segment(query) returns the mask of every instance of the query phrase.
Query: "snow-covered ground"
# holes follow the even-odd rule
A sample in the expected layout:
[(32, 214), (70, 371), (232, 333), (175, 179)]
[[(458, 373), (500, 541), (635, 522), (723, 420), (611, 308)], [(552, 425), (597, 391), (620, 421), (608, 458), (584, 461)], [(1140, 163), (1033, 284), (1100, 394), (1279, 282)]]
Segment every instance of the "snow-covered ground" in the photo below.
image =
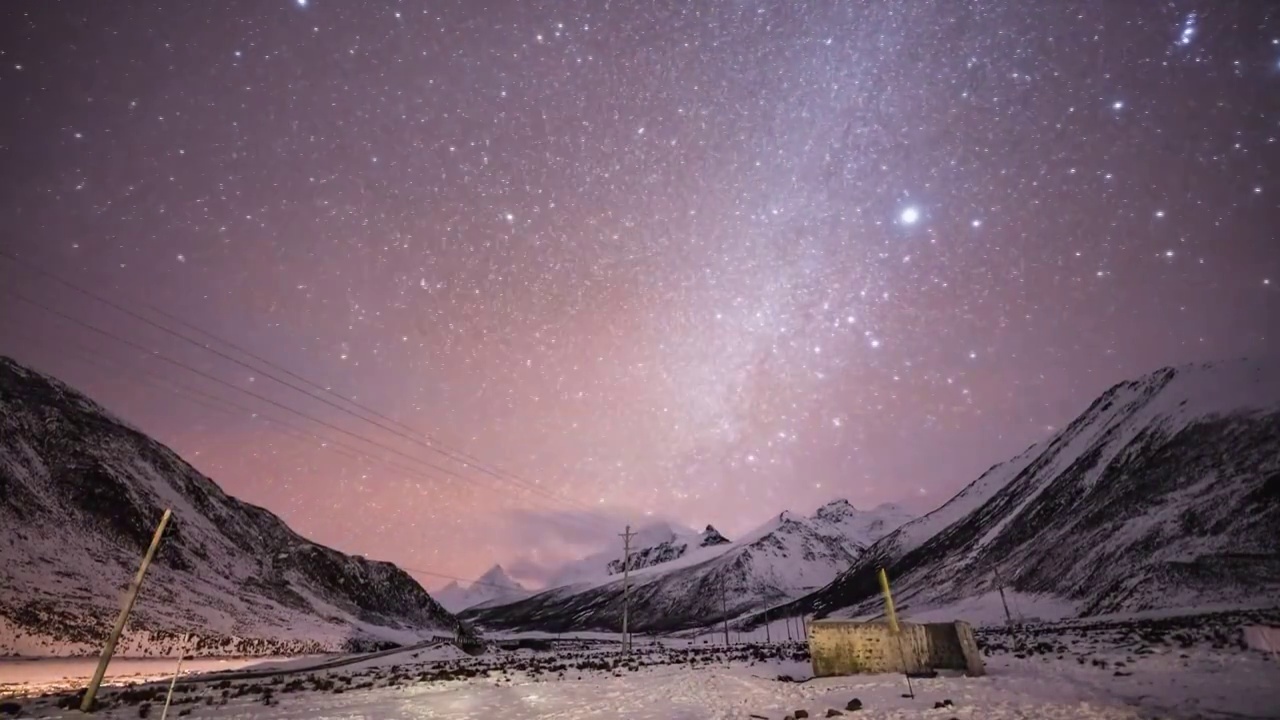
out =
[[(1166, 620), (1035, 626), (1013, 634), (1001, 629), (982, 629), (978, 637), (986, 655), (988, 675), (979, 679), (955, 676), (912, 680), (915, 697), (907, 697), (904, 677), (891, 675), (811, 679), (805, 647), (799, 643), (714, 646), (706, 639), (637, 641), (631, 659), (621, 657), (617, 643), (598, 638), (502, 638), (506, 642), (524, 640), (525, 649), (493, 651), (481, 657), (464, 657), (448, 646), (404, 650), (331, 670), (315, 669), (317, 658), (264, 664), (256, 668), (284, 671), (278, 676), (235, 681), (206, 676), (182, 678), (170, 717), (250, 719), (424, 718), (633, 719), (781, 718), (800, 709), (817, 719), (833, 709), (843, 713), (855, 697), (862, 705), (857, 717), (885, 719), (1120, 718), (1280, 718), (1280, 663), (1268, 654), (1241, 647), (1238, 621), (1258, 619), (1224, 615)], [(141, 703), (162, 704), (165, 682), (104, 691), (105, 717), (139, 717)], [(58, 697), (22, 700), (24, 714), (37, 718), (81, 717), (75, 709), (58, 709)]]
[[(30, 694), (84, 686), (92, 675), (98, 663), (97, 657), (77, 657), (69, 658), (53, 657), (49, 658), (0, 658), (0, 698), (19, 692)], [(110, 662), (104, 682), (110, 685), (138, 683), (171, 678), (176, 666), (177, 658), (115, 658)], [(271, 658), (188, 658), (183, 665), (184, 673), (208, 673), (237, 670), (272, 660)]]

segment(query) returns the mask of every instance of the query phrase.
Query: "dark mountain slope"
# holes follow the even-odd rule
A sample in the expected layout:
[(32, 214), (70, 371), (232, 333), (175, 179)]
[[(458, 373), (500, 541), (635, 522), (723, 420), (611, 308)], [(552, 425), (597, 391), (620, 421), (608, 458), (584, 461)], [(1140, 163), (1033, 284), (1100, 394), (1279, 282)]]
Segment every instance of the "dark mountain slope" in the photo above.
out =
[(405, 573), (393, 565), (344, 554), (301, 538), (269, 511), (232, 498), (170, 450), (122, 422), (79, 393), (60, 382), (0, 356), (0, 654), (74, 654), (97, 651), (115, 616), (121, 593), (130, 580), (166, 506), (175, 513), (120, 647), (126, 655), (173, 651), (174, 633), (194, 632), (202, 654), (320, 651), (359, 648), (456, 632), (461, 625)]

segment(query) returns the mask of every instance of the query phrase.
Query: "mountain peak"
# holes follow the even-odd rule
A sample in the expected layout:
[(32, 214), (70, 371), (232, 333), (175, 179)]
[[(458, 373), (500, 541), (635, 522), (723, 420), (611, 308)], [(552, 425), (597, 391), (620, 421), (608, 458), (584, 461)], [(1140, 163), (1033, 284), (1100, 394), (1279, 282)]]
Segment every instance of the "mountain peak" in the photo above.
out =
[(715, 545), (728, 544), (730, 541), (711, 525), (709, 523), (702, 534), (702, 538), (700, 542), (700, 547), (707, 547)]
[(528, 595), (529, 591), (509, 576), (500, 564), (496, 564), (465, 588), (456, 582), (452, 582), (434, 595), (435, 599), (447, 609), (455, 612), (496, 600), (517, 599)]
[(509, 576), (500, 564), (495, 564), (476, 581), (472, 586), (487, 586), (492, 588), (511, 589), (516, 589), (523, 590), (523, 588)]
[(815, 517), (823, 519), (832, 519), (850, 516), (859, 512), (847, 499), (837, 499), (823, 505), (816, 510)]

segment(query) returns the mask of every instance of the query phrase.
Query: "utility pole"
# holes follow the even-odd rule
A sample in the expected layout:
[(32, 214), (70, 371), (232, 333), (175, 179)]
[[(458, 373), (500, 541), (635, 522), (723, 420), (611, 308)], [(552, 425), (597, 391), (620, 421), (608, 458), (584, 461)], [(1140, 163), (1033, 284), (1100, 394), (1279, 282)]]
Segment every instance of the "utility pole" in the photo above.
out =
[(997, 570), (993, 568), (993, 572), (996, 582), (998, 591), (1000, 595), (1007, 623), (1007, 627), (1012, 631), (1013, 624), (1011, 616), (1004, 591), (1003, 583)]
[(728, 621), (727, 606), (727, 595), (726, 586), (722, 580), (721, 591), (722, 589), (722, 607), (724, 634), (726, 647), (729, 647), (730, 643), (730, 639), (727, 619)]
[(629, 654), (631, 649), (630, 637), (628, 629), (629, 613), (629, 553), (630, 541), (633, 536), (629, 523), (625, 528), (624, 533), (620, 534), (624, 542), (624, 560), (623, 564), (624, 574), (623, 597), (624, 604), (622, 626), (622, 640), (624, 653)]
[(180, 676), (182, 664), (190, 644), (190, 632), (184, 635), (180, 650), (180, 654), (175, 671), (168, 689), (160, 720), (166, 720), (169, 709), (171, 705), (171, 701), (178, 677)]
[(764, 612), (765, 625), (766, 635), (766, 644), (771, 644), (768, 610), (766, 609)]
[(150, 545), (143, 558), (138, 571), (127, 592), (121, 611), (104, 647), (97, 667), (83, 697), (80, 708), (82, 712), (92, 712), (96, 693), (103, 679), (114, 650), (138, 595), (147, 570), (154, 557), (171, 516), (171, 510), (166, 508), (157, 527)]

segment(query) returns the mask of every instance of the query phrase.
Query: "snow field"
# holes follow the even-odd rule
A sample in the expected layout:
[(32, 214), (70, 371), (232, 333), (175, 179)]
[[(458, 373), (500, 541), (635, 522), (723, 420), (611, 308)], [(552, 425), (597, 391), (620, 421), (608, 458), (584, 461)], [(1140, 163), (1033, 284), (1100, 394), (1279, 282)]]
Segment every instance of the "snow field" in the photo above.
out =
[[(857, 698), (864, 706), (855, 716), (885, 720), (914, 718), (1010, 720), (1016, 718), (1107, 720), (1150, 718), (1280, 718), (1280, 664), (1268, 653), (1245, 649), (1239, 636), (1240, 622), (1260, 619), (1232, 614), (1182, 618), (1031, 626), (1015, 632), (990, 628), (978, 631), (989, 674), (981, 678), (948, 676), (912, 680), (915, 698), (903, 697), (907, 687), (903, 676), (887, 675), (811, 679), (807, 654), (802, 644), (711, 646), (698, 641), (667, 640), (637, 646), (630, 660), (619, 655), (617, 644), (591, 639), (548, 641), (522, 636), (531, 649), (493, 651), (481, 657), (461, 657), (445, 646), (387, 653), (339, 668), (315, 670), (315, 660), (263, 664), (255, 668), (284, 671), (276, 677), (237, 681), (184, 677), (175, 696), (176, 712), (192, 718), (279, 719), (399, 718), (573, 720), (598, 718), (745, 719), (755, 716), (777, 720), (800, 709), (817, 719)], [(163, 683), (106, 692), (106, 717), (137, 717), (140, 702), (163, 703)], [(54, 698), (23, 701), (25, 714), (39, 718), (81, 718), (77, 710), (58, 709)]]

